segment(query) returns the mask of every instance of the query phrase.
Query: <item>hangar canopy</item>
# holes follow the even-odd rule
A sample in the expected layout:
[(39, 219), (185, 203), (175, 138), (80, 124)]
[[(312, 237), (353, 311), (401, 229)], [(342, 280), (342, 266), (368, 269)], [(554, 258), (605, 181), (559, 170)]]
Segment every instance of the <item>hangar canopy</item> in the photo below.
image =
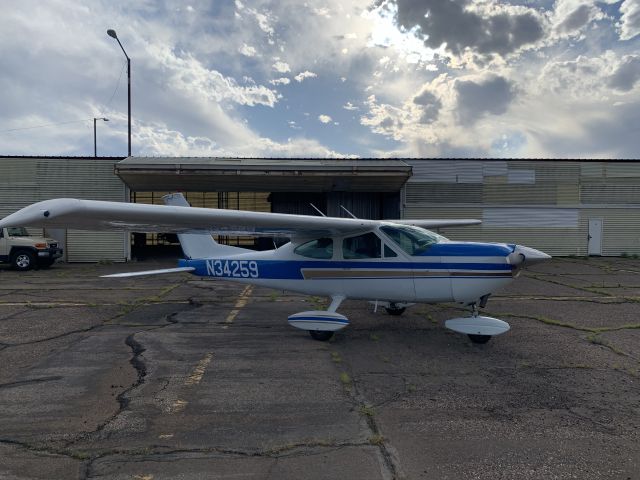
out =
[(193, 157), (128, 157), (115, 165), (115, 172), (132, 191), (209, 191), (318, 192), (348, 191), (355, 192), (399, 192), (411, 175), (413, 168), (402, 160), (374, 159), (279, 159)]

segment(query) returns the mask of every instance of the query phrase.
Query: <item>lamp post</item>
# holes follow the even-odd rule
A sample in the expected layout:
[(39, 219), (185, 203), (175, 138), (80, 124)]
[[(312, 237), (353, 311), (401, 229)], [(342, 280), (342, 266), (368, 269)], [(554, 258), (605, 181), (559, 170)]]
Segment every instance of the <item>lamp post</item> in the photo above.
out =
[(100, 117), (96, 118), (95, 116), (93, 119), (94, 139), (94, 157), (97, 157), (97, 144), (96, 125), (96, 121), (98, 120), (102, 120), (106, 122), (109, 121), (108, 118)]
[(128, 88), (128, 156), (131, 156), (131, 78), (130, 59), (117, 36), (116, 32), (112, 29), (108, 29), (107, 32), (108, 35), (113, 38), (117, 41), (125, 56), (127, 60), (127, 66)]

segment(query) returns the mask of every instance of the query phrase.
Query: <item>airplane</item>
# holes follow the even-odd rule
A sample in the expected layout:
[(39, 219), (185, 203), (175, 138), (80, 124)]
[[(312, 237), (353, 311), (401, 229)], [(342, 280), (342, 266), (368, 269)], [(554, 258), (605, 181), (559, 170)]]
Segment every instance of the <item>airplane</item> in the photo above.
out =
[[(543, 252), (529, 247), (513, 244), (451, 241), (427, 229), (478, 224), (480, 220), (375, 220), (227, 210), (191, 207), (180, 192), (163, 196), (165, 206), (63, 198), (42, 201), (26, 207), (0, 220), (0, 228), (13, 226), (97, 230), (114, 230), (177, 233), (185, 258), (180, 259), (176, 268), (106, 275), (106, 277), (128, 277), (179, 272), (189, 272), (197, 276), (257, 285), (330, 298), (328, 309), (299, 312), (288, 316), (289, 325), (307, 331), (316, 340), (325, 341), (350, 324), (348, 318), (336, 311), (346, 298), (367, 300), (385, 308), (390, 315), (400, 315), (412, 304), (453, 302), (470, 307), (471, 316), (446, 320), (445, 327), (467, 335), (473, 343), (482, 344), (510, 329), (509, 323), (479, 314), (479, 308), (484, 308), (490, 295), (515, 279), (523, 268), (551, 258)], [(211, 234), (289, 237), (289, 242), (272, 250), (258, 251), (216, 243)]]

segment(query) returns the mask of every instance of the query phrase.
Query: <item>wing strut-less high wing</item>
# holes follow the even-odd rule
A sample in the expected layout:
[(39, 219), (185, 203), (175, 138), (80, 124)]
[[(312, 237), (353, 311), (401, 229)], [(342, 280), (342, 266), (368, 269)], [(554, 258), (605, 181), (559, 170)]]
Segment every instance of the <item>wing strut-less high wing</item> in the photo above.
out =
[[(310, 332), (314, 339), (325, 340), (349, 324), (348, 319), (337, 311), (344, 299), (366, 299), (382, 305), (392, 315), (402, 314), (407, 306), (420, 302), (430, 303), (455, 302), (472, 307), (473, 316), (448, 320), (445, 325), (452, 330), (468, 335), (473, 342), (484, 343), (493, 336), (506, 332), (510, 326), (501, 320), (478, 315), (478, 309), (484, 307), (490, 295), (513, 280), (522, 268), (550, 258), (539, 250), (514, 244), (467, 242), (455, 242), (424, 229), (479, 224), (480, 220), (372, 220), (196, 208), (190, 208), (181, 194), (165, 196), (166, 206), (70, 199), (55, 199), (36, 203), (0, 220), (0, 227), (16, 226), (162, 232), (177, 232), (185, 257), (176, 268), (130, 273), (121, 276), (184, 272), (196, 275), (328, 297), (332, 300), (328, 309), (299, 312), (288, 317), (291, 325)], [(211, 234), (290, 237), (290, 242), (274, 250), (258, 251), (218, 244)]]

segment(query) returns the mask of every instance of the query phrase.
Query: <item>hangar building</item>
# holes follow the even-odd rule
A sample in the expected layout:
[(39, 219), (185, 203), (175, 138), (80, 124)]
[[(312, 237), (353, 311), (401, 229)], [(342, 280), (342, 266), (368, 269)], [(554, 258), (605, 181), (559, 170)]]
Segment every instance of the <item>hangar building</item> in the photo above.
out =
[[(164, 192), (183, 191), (193, 206), (317, 215), (311, 204), (329, 216), (348, 216), (341, 206), (363, 218), (477, 218), (483, 221), (482, 225), (442, 229), (441, 234), (453, 239), (513, 242), (537, 248), (553, 255), (640, 255), (640, 162), (635, 160), (440, 159), (341, 159), (138, 157), (12, 157), (0, 157), (0, 218), (35, 201), (58, 197), (70, 197), (141, 203), (160, 203)], [(126, 261), (145, 247), (151, 249), (176, 242), (171, 235), (63, 230), (46, 232), (63, 242), (68, 262)], [(219, 241), (265, 248), (259, 239), (222, 237)]]

